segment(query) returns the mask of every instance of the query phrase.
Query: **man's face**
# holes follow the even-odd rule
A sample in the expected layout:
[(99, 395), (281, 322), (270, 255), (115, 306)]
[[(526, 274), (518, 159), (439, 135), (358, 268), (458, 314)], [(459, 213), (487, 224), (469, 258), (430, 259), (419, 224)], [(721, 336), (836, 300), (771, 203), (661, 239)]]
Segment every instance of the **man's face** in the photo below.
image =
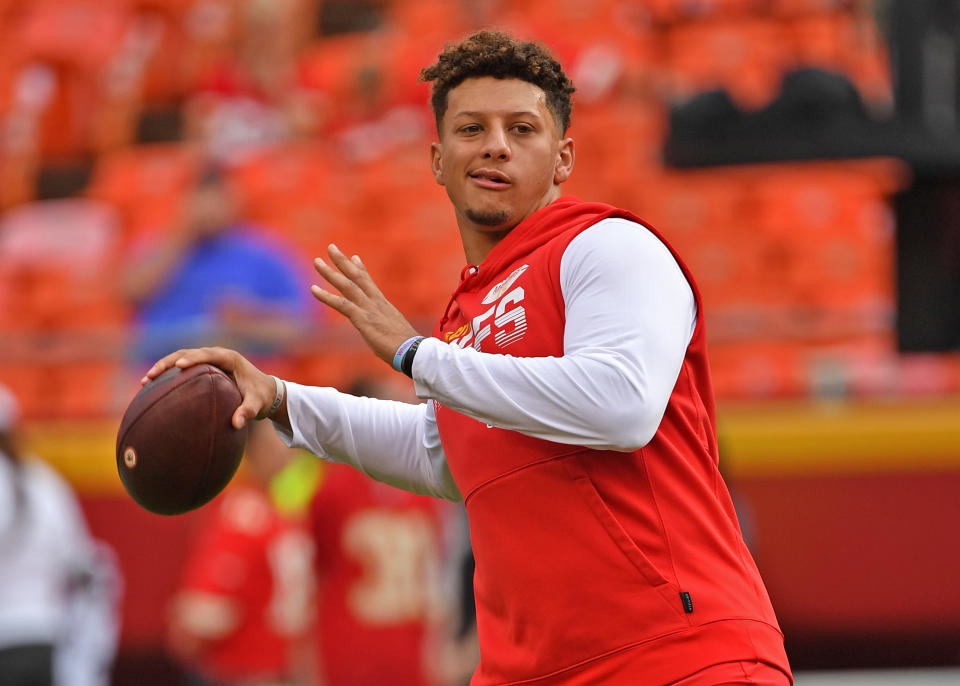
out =
[(522, 79), (470, 78), (449, 92), (446, 111), (440, 124), (440, 142), (432, 144), (432, 168), (437, 182), (443, 185), (456, 211), (461, 228), (489, 232), (505, 231), (513, 228), (528, 215), (550, 203), (560, 195), (560, 185), (568, 177), (573, 166), (573, 143), (571, 139), (562, 139), (556, 122), (547, 106), (545, 93), (541, 88)]

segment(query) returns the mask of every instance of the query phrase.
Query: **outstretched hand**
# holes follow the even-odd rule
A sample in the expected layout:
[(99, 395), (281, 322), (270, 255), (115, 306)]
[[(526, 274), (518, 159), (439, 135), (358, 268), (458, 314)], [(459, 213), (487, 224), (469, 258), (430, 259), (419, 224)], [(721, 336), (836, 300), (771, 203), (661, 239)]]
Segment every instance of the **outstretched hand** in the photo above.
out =
[[(173, 367), (186, 368), (196, 364), (207, 363), (218, 367), (232, 376), (240, 391), (243, 401), (233, 414), (232, 423), (238, 430), (252, 420), (263, 417), (274, 402), (277, 388), (273, 377), (263, 372), (236, 351), (218, 347), (206, 347), (197, 349), (181, 349), (164, 357), (155, 363), (141, 380), (142, 386)], [(289, 421), (285, 399), (270, 418), (289, 429)]]
[(406, 339), (419, 334), (403, 315), (383, 294), (368, 273), (359, 256), (347, 257), (333, 243), (327, 247), (332, 266), (319, 257), (315, 261), (316, 270), (339, 294), (316, 285), (311, 286), (311, 291), (316, 298), (348, 318), (374, 353), (390, 365), (398, 348)]

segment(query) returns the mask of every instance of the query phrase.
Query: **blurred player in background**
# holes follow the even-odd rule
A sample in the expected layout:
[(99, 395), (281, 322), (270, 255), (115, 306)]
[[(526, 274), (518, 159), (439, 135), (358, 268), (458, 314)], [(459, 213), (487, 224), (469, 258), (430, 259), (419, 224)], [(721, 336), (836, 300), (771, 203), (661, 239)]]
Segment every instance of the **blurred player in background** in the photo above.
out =
[(312, 618), (312, 546), (303, 524), (303, 515), (318, 474), (315, 460), (303, 463), (280, 440), (271, 426), (267, 423), (256, 425), (249, 435), (243, 466), (245, 477), (235, 481), (215, 503), (196, 538), (184, 567), (181, 584), (173, 599), (169, 621), (169, 646), (188, 673), (189, 683), (196, 686), (252, 686), (308, 683), (309, 663), (305, 656), (305, 640)]
[(472, 681), (475, 686), (528, 683), (540, 686), (786, 684), (793, 683), (779, 627), (759, 573), (743, 541), (729, 494), (718, 470), (715, 412), (700, 297), (689, 271), (657, 232), (624, 210), (563, 195), (561, 188), (574, 169), (575, 145), (567, 136), (574, 85), (543, 47), (485, 30), (446, 48), (421, 77), (432, 82), (438, 140), (431, 146), (431, 168), (452, 204), (468, 264), (432, 337), (421, 337), (380, 291), (358, 256), (348, 257), (333, 245), (315, 267), (331, 288), (313, 287), (314, 296), (348, 318), (378, 357), (413, 379), (418, 396), (431, 402), (414, 406), (283, 382), (260, 371), (236, 352), (217, 348), (176, 352), (157, 361), (143, 381), (171, 367), (210, 361), (234, 373), (244, 397), (234, 423), (270, 416), (288, 441), (331, 460), (350, 463), (372, 477), (406, 489), (465, 502), (476, 563), (474, 580), (481, 661)]
[(443, 646), (437, 670), (444, 682), (453, 686), (466, 686), (479, 663), (480, 658), (476, 622), (476, 609), (473, 585), (475, 562), (470, 544), (469, 527), (465, 510), (460, 507), (456, 517), (448, 521), (449, 529), (450, 551), (447, 569), (456, 606), (452, 612), (450, 625)]
[(23, 454), (17, 426), (19, 411), (17, 400), (0, 384), (0, 683), (4, 686), (108, 686), (117, 645), (120, 586), (119, 572), (110, 549), (91, 538), (78, 502), (68, 484), (42, 460)]
[[(449, 512), (442, 502), (379, 483), (344, 465), (330, 464), (310, 508), (310, 524), (315, 545), (318, 586), (316, 654), (323, 686), (427, 686), (438, 683), (435, 665), (441, 660), (449, 604), (441, 578), (445, 544), (444, 529)], [(416, 402), (416, 397), (404, 398), (396, 386), (360, 378), (349, 390), (357, 396)]]

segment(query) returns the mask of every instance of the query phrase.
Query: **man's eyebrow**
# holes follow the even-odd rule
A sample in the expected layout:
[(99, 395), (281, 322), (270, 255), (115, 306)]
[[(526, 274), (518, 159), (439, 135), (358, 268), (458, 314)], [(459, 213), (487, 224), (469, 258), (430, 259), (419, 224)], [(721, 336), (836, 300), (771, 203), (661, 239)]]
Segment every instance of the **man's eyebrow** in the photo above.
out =
[[(491, 114), (491, 111), (460, 111), (453, 115), (455, 117), (467, 116), (468, 117), (477, 117)], [(506, 113), (510, 117), (522, 116), (538, 118), (542, 117), (539, 113), (532, 111), (527, 111), (518, 111)]]

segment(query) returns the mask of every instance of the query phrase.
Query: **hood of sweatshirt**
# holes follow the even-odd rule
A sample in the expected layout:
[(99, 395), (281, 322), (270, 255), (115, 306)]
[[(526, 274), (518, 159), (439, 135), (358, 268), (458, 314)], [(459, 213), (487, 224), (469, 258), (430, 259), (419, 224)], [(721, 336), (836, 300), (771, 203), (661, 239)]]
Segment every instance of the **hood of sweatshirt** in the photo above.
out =
[(587, 227), (609, 216), (616, 215), (628, 216), (626, 212), (608, 204), (595, 202), (585, 202), (573, 196), (563, 196), (529, 215), (506, 235), (478, 266), (469, 265), (462, 270), (460, 283), (450, 298), (440, 325), (441, 330), (451, 315), (451, 309), (460, 293), (479, 290), (490, 284), (507, 266), (529, 254), (554, 238), (566, 232)]

